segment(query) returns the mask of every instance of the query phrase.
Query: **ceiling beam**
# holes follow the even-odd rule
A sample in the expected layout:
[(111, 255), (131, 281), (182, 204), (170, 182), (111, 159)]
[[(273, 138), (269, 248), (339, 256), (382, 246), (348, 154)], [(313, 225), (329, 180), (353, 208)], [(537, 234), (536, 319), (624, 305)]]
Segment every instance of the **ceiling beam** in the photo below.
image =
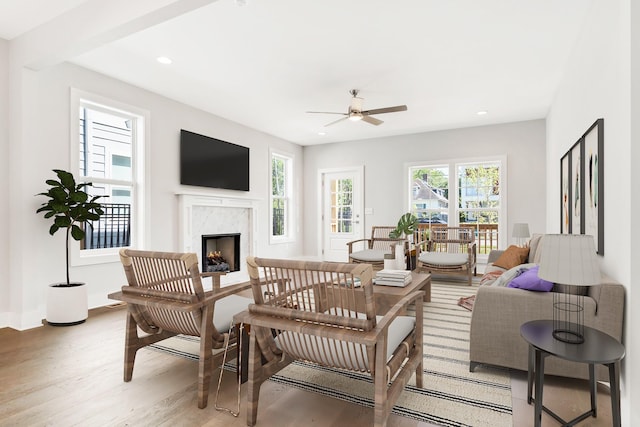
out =
[(89, 0), (79, 6), (24, 34), (10, 41), (11, 66), (21, 66), (37, 71), (49, 67), (106, 44), (138, 32), (217, 1), (217, 0)]

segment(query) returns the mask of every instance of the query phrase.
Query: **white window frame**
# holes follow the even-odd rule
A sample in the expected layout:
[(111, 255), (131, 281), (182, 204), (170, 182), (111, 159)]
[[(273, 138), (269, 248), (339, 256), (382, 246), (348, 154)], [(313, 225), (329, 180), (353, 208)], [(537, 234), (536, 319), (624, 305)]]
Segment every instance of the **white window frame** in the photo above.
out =
[[(148, 176), (148, 170), (145, 166), (148, 160), (148, 140), (150, 133), (150, 115), (149, 111), (82, 90), (71, 88), (70, 97), (70, 147), (71, 171), (79, 182), (84, 178), (80, 176), (79, 163), (78, 133), (79, 111), (81, 106), (85, 105), (93, 109), (100, 110), (117, 115), (122, 115), (135, 118), (135, 125), (132, 129), (135, 141), (132, 148), (132, 181), (104, 180), (88, 177), (88, 182), (107, 182), (113, 185), (121, 185), (132, 186), (131, 229), (131, 247), (144, 248), (150, 225), (145, 208), (148, 204), (148, 196), (145, 190), (145, 183), (149, 181)], [(70, 264), (74, 266), (119, 262), (119, 248), (87, 249), (80, 250), (80, 242), (72, 241), (70, 252)], [(106, 204), (109, 199), (104, 199)]]
[[(269, 175), (268, 179), (269, 185), (269, 238), (271, 244), (288, 243), (295, 241), (293, 230), (295, 229), (293, 210), (293, 178), (295, 157), (292, 154), (270, 148), (269, 155)], [(273, 200), (274, 202), (272, 175), (273, 173), (273, 157), (277, 157), (285, 160), (285, 187), (284, 206), (285, 204), (284, 220), (285, 234), (281, 236), (277, 236), (273, 234)]]
[[(449, 169), (449, 205), (448, 209), (449, 225), (453, 226), (457, 226), (459, 222), (459, 216), (458, 197), (459, 187), (457, 177), (458, 167), (462, 165), (493, 163), (500, 163), (500, 199), (498, 232), (499, 248), (506, 248), (508, 243), (507, 228), (508, 221), (507, 214), (507, 157), (504, 155), (486, 157), (437, 160), (427, 160), (418, 162), (404, 163), (405, 174), (404, 193), (407, 206), (409, 212), (412, 207), (412, 194), (413, 182), (411, 169), (418, 166), (429, 167), (440, 167), (448, 165)], [(486, 258), (486, 256), (478, 254), (478, 260)]]

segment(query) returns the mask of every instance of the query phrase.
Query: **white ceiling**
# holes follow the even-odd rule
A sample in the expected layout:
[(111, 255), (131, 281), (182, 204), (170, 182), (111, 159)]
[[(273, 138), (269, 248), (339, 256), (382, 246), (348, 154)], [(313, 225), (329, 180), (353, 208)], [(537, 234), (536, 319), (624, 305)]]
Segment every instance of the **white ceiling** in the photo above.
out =
[[(592, 0), (348, 0), (245, 0), (246, 5), (240, 7), (236, 0), (220, 0), (73, 58), (73, 62), (272, 135), (304, 145), (545, 118), (573, 45), (583, 28)], [(77, 5), (83, 0), (0, 0), (0, 37), (11, 39)], [(360, 89), (365, 110), (407, 104), (408, 111), (375, 116), (385, 122), (379, 126), (347, 120), (327, 128), (323, 127), (339, 116), (304, 113), (309, 110), (345, 112), (350, 102), (349, 89)], [(162, 66), (154, 58), (167, 55), (174, 63)], [(477, 111), (489, 112), (479, 117)]]

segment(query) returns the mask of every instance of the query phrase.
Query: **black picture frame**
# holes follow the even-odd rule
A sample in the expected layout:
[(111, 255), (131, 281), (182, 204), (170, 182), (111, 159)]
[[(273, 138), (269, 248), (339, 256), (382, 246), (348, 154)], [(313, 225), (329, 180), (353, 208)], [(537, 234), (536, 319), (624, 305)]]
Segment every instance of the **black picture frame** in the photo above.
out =
[(584, 172), (583, 170), (582, 137), (571, 148), (568, 153), (570, 157), (569, 184), (571, 191), (570, 206), (571, 204), (571, 214), (569, 234), (582, 234), (583, 230), (583, 220), (582, 216), (584, 211), (583, 201), (584, 187), (583, 180)]
[(567, 152), (561, 159), (560, 165), (561, 177), (560, 187), (561, 201), (561, 210), (560, 233), (563, 234), (570, 234), (571, 226), (571, 217), (572, 213), (571, 206), (571, 187), (570, 182), (571, 160), (570, 152)]
[(604, 119), (600, 118), (596, 120), (569, 150), (560, 159), (560, 206), (561, 219), (560, 230), (561, 234), (586, 234), (593, 235), (597, 254), (604, 255)]
[(598, 119), (593, 124), (585, 133), (583, 137), (583, 165), (584, 189), (583, 234), (593, 235), (597, 253), (604, 256), (604, 119)]

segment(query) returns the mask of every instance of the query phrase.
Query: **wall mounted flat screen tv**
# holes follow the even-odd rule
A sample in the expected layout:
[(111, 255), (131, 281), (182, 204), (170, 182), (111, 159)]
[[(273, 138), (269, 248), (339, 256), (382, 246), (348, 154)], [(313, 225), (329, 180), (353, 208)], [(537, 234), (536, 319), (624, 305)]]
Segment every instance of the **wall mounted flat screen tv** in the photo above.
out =
[(249, 148), (191, 132), (181, 129), (180, 142), (180, 176), (181, 184), (205, 187), (245, 191), (249, 191)]

